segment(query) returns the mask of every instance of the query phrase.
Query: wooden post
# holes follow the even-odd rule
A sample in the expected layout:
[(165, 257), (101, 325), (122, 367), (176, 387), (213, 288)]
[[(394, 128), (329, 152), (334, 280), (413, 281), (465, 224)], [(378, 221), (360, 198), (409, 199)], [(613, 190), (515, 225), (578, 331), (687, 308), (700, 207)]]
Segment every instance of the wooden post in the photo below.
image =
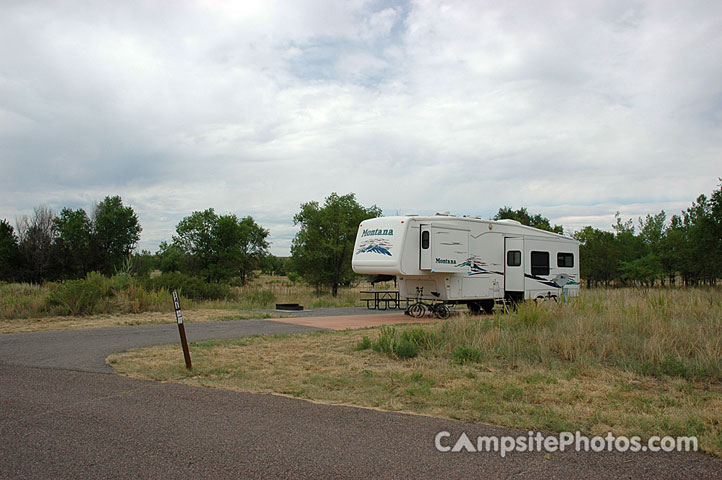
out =
[(186, 367), (188, 370), (192, 369), (191, 359), (187, 339), (183, 322), (182, 311), (180, 306), (179, 299), (177, 292), (174, 290), (172, 293), (176, 318), (180, 336)]

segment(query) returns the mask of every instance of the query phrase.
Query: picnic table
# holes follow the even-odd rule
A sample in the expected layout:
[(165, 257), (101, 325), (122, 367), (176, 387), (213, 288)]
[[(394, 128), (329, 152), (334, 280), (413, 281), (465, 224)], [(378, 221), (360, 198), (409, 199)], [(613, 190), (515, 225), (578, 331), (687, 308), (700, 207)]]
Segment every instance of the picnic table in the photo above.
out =
[(399, 291), (395, 290), (372, 290), (368, 291), (362, 291), (359, 293), (366, 295), (373, 295), (373, 297), (362, 298), (361, 300), (366, 302), (366, 307), (369, 309), (381, 310), (394, 309), (399, 309), (408, 307), (408, 299), (401, 299), (400, 296)]

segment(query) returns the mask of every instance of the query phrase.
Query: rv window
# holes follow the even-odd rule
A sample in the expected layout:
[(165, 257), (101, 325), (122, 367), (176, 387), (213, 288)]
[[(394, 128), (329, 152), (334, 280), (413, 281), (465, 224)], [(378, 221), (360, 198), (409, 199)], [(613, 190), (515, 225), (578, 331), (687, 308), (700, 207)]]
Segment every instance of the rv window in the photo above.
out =
[(550, 269), (549, 256), (549, 252), (545, 252), (531, 251), (531, 275), (549, 275)]
[(429, 236), (430, 232), (428, 231), (424, 231), (423, 230), (421, 240), (422, 238), (422, 249), (428, 249), (429, 247)]
[(507, 266), (511, 266), (513, 267), (520, 266), (521, 264), (521, 251), (515, 250), (513, 251), (508, 251), (507, 254)]
[(574, 257), (572, 253), (557, 253), (557, 266), (559, 267), (570, 268), (574, 267)]

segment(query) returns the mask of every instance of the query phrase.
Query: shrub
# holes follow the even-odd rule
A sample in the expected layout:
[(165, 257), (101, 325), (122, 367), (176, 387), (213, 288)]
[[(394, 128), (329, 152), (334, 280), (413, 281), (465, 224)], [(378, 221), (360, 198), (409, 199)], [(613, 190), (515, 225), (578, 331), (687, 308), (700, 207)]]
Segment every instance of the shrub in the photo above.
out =
[(403, 331), (400, 335), (394, 326), (381, 326), (379, 337), (376, 342), (371, 343), (372, 350), (392, 356), (394, 355), (400, 358), (412, 358), (418, 355), (422, 345), (427, 345), (429, 334), (420, 328)]
[(401, 335), (401, 341), (407, 340), (421, 349), (432, 349), (436, 343), (436, 336), (431, 332), (425, 330), (419, 327), (415, 327), (407, 330), (404, 330)]
[(372, 347), (372, 343), (369, 337), (367, 336), (363, 336), (362, 340), (357, 343), (356, 349), (360, 351), (369, 349)]
[(395, 327), (385, 326), (381, 326), (380, 331), (379, 338), (373, 343), (372, 348), (375, 352), (384, 353), (388, 355), (392, 355), (394, 351), (394, 347), (396, 342), (396, 331)]
[(272, 291), (266, 290), (254, 289), (256, 290), (251, 290), (246, 293), (244, 299), (244, 303), (246, 303), (248, 307), (255, 308), (269, 308), (273, 306), (276, 300), (276, 295)]
[(234, 297), (228, 285), (219, 283), (209, 283), (199, 278), (175, 272), (164, 273), (156, 277), (144, 279), (144, 285), (148, 288), (154, 291), (165, 289), (169, 291), (176, 290), (185, 297), (195, 300), (216, 300), (233, 298)]
[(103, 288), (96, 283), (86, 280), (71, 280), (59, 285), (49, 293), (47, 303), (52, 306), (59, 306), (72, 315), (81, 315), (94, 313), (100, 301), (104, 296)]
[(478, 348), (462, 346), (457, 346), (452, 352), (452, 359), (455, 363), (462, 364), (469, 362), (473, 362), (478, 363), (481, 359), (481, 352)]
[(680, 358), (667, 354), (661, 362), (657, 363), (646, 362), (642, 363), (640, 369), (644, 374), (658, 377), (665, 376), (686, 378), (689, 377), (695, 377)]
[(418, 345), (417, 345), (407, 338), (402, 338), (401, 341), (394, 345), (394, 353), (400, 358), (406, 359), (416, 357), (420, 349)]

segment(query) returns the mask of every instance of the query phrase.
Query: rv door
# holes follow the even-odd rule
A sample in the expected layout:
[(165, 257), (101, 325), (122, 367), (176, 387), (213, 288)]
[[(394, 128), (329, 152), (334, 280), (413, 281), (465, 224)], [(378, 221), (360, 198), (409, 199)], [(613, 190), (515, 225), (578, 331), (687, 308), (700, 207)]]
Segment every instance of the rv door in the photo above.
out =
[(419, 251), (419, 268), (422, 270), (430, 270), (432, 263), (431, 234), (431, 225), (421, 225), (420, 228)]
[(523, 260), (524, 242), (523, 238), (513, 238), (509, 237), (505, 239), (504, 288), (505, 292), (524, 292), (524, 269)]

